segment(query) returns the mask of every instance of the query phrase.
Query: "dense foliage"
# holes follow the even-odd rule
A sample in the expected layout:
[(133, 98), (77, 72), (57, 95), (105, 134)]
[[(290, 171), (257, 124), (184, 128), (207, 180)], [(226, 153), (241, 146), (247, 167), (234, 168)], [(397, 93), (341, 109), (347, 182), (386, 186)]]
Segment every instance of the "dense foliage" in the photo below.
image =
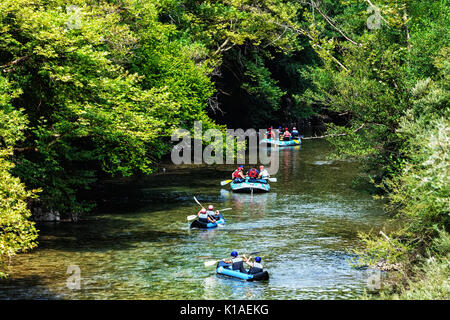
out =
[(368, 176), (385, 194), (389, 201), (387, 209), (400, 227), (389, 235), (362, 235), (366, 263), (382, 260), (390, 264), (415, 262), (418, 256), (433, 255), (426, 249), (438, 239), (446, 239), (450, 226), (448, 175), (449, 61), (449, 7), (446, 0), (347, 0), (343, 1), (231, 0), (203, 1), (177, 0), (146, 1), (138, 0), (95, 1), (85, 0), (5, 0), (0, 3), (0, 254), (3, 262), (19, 251), (35, 247), (36, 229), (27, 219), (34, 208), (59, 212), (64, 216), (76, 216), (91, 209), (92, 204), (84, 201), (80, 194), (102, 178), (132, 176), (151, 173), (160, 158), (169, 152), (171, 133), (178, 128), (192, 130), (194, 121), (201, 120), (204, 128), (247, 127), (264, 127), (281, 124), (292, 125), (306, 119), (331, 113), (345, 119), (345, 124), (329, 125), (327, 135), (338, 156), (364, 160)]

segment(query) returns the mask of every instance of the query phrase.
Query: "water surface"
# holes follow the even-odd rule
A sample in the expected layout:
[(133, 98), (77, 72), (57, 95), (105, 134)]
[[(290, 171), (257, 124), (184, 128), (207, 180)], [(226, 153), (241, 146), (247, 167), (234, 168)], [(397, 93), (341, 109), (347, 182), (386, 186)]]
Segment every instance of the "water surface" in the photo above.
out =
[[(352, 188), (352, 181), (359, 172), (359, 164), (346, 161), (328, 160), (329, 147), (324, 141), (305, 141), (302, 146), (280, 149), (280, 169), (277, 175), (278, 182), (271, 184), (272, 192), (265, 194), (232, 194), (228, 186), (220, 187), (220, 181), (228, 179), (234, 166), (201, 167), (197, 166), (177, 167), (168, 166), (165, 174), (158, 174), (134, 184), (112, 184), (96, 192), (106, 200), (102, 212), (87, 217), (78, 223), (50, 223), (38, 225), (40, 230), (39, 248), (29, 253), (19, 255), (14, 259), (10, 279), (0, 281), (0, 299), (350, 299), (358, 297), (365, 289), (367, 276), (365, 271), (352, 269), (346, 261), (352, 257), (347, 251), (357, 245), (357, 232), (380, 227), (385, 218), (380, 204), (364, 191)], [(216, 276), (214, 267), (204, 267), (204, 261), (227, 258), (232, 250), (245, 253), (258, 251), (270, 276), (270, 281), (252, 283)], [(212, 230), (190, 230), (186, 218), (200, 210), (192, 196), (197, 197), (204, 206), (212, 204), (217, 208), (234, 208), (224, 213), (227, 223), (225, 227)], [(67, 286), (67, 268), (72, 265), (79, 267), (81, 277), (80, 290), (70, 290)]]

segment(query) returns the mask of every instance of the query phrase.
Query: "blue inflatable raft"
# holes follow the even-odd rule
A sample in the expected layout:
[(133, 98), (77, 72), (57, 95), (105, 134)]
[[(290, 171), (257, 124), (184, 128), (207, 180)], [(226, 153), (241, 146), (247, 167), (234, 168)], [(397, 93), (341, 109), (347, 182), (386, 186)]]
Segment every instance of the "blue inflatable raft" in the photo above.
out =
[(224, 218), (222, 214), (220, 214), (220, 219), (213, 223), (212, 222), (206, 223), (196, 220), (195, 220), (191, 223), (190, 228), (197, 228), (208, 229), (217, 228), (219, 224), (223, 224), (227, 221)]
[(269, 275), (267, 271), (263, 271), (258, 273), (252, 274), (247, 273), (245, 272), (241, 272), (238, 270), (232, 270), (231, 264), (228, 264), (223, 261), (219, 261), (217, 265), (216, 272), (218, 274), (236, 278), (248, 281), (254, 281), (267, 280), (269, 279)]

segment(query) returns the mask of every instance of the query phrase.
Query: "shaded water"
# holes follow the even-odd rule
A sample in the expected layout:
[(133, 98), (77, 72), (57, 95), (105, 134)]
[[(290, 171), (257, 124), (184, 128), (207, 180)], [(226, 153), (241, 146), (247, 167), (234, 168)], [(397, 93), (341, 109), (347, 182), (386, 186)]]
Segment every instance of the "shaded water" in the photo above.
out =
[[(305, 141), (301, 147), (280, 149), (280, 169), (277, 175), (278, 183), (271, 183), (272, 192), (265, 194), (232, 194), (228, 186), (220, 187), (220, 181), (228, 179), (234, 166), (221, 166), (213, 168), (186, 167), (182, 168), (168, 167), (166, 174), (155, 175), (132, 187), (115, 185), (106, 192), (111, 196), (117, 196), (116, 202), (101, 214), (92, 215), (78, 223), (52, 223), (39, 225), (40, 233), (39, 248), (29, 253), (19, 255), (14, 259), (11, 277), (7, 280), (0, 280), (0, 299), (25, 299), (343, 299), (356, 298), (366, 287), (367, 272), (352, 269), (346, 261), (352, 256), (346, 251), (357, 246), (356, 233), (379, 227), (385, 219), (380, 204), (362, 191), (352, 188), (352, 180), (358, 173), (358, 163), (327, 160), (328, 145), (321, 141)], [(233, 249), (243, 253), (258, 251), (266, 270), (270, 272), (271, 280), (263, 282), (247, 282), (216, 276), (214, 267), (204, 267), (204, 261), (226, 258)], [(198, 211), (199, 207), (193, 200), (195, 195), (203, 205), (213, 204), (217, 208), (233, 207), (232, 211), (223, 212), (228, 223), (222, 228), (211, 230), (190, 230), (186, 218)], [(65, 284), (69, 276), (66, 272), (70, 265), (77, 265), (81, 273), (81, 289), (69, 290)]]

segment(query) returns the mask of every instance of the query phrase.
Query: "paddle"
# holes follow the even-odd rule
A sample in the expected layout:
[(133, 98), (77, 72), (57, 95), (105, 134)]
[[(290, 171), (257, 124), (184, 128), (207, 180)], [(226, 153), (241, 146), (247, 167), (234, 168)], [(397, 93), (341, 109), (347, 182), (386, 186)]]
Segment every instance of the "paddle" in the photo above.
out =
[[(223, 259), (218, 259), (220, 260), (212, 260), (204, 262), (204, 266), (207, 267), (209, 267), (216, 264), (218, 262), (222, 260)], [(252, 252), (247, 255), (251, 256), (257, 254), (261, 253), (260, 252), (260, 251), (256, 252)]]
[(202, 206), (194, 195), (194, 199), (198, 205), (199, 204), (202, 208), (204, 208), (203, 205)]
[(223, 186), (233, 181), (234, 180), (225, 180), (220, 182), (221, 186)]

